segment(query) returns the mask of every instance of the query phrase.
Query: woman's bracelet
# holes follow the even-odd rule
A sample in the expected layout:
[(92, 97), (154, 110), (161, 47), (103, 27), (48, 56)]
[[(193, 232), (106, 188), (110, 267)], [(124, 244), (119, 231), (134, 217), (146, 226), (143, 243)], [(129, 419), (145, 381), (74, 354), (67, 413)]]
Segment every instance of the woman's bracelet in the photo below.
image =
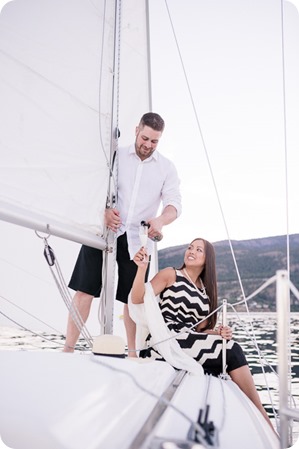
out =
[(224, 326), (220, 325), (217, 330), (217, 334), (220, 335), (221, 335), (221, 330), (222, 332), (223, 327)]

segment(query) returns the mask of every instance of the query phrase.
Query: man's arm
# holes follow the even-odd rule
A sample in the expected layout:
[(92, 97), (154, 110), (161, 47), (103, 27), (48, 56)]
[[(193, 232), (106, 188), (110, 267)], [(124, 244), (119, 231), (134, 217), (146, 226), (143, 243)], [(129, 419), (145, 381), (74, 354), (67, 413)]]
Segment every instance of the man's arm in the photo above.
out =
[(169, 205), (164, 208), (164, 209), (160, 216), (159, 216), (148, 221), (150, 225), (148, 232), (149, 238), (153, 238), (162, 233), (162, 230), (163, 226), (167, 225), (173, 222), (177, 217), (177, 211), (175, 207), (170, 205)]
[(174, 206), (170, 205), (169, 205), (165, 207), (162, 213), (158, 218), (162, 220), (162, 226), (167, 225), (173, 222), (177, 217), (177, 210)]
[(168, 161), (167, 172), (164, 182), (163, 187), (161, 194), (161, 198), (163, 206), (163, 212), (158, 217), (152, 218), (147, 221), (150, 225), (148, 234), (150, 238), (161, 237), (162, 231), (163, 226), (170, 224), (180, 216), (182, 207), (181, 205), (181, 201), (180, 182), (177, 171), (174, 165), (171, 161)]

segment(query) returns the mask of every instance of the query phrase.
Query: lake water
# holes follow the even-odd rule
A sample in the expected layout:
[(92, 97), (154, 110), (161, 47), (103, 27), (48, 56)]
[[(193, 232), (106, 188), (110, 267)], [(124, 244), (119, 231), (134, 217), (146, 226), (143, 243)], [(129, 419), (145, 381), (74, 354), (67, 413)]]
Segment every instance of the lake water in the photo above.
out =
[[(262, 401), (271, 419), (276, 427), (276, 422), (275, 415), (278, 411), (279, 400), (277, 368), (277, 353), (276, 336), (277, 328), (276, 313), (259, 313), (247, 315), (245, 313), (237, 315), (228, 314), (228, 321), (233, 330), (234, 339), (240, 343), (245, 353), (254, 378), (255, 384), (259, 392)], [(44, 333), (37, 336), (27, 331), (8, 327), (0, 327), (0, 348), (7, 350), (34, 350), (61, 351), (64, 341), (63, 336), (52, 333)], [(291, 392), (295, 406), (298, 407), (299, 401), (299, 313), (292, 313), (291, 319)], [(299, 423), (294, 422), (292, 427), (293, 441), (294, 446), (299, 448), (299, 440), (297, 444), (299, 433)], [(263, 365), (266, 374), (264, 376), (255, 342), (259, 349), (261, 355), (265, 362)]]

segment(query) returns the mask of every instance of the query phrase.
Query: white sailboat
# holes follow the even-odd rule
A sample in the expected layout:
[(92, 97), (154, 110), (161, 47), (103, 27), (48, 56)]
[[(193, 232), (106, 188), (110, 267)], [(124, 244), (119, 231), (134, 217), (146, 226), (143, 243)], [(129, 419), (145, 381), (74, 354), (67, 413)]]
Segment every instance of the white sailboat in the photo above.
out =
[[(115, 190), (115, 180), (110, 174), (119, 129), (123, 143), (130, 141), (136, 118), (152, 108), (151, 85), (149, 9), (152, 3), (145, 0), (14, 0), (4, 7), (0, 16), (0, 112), (1, 134), (0, 218), (7, 222), (53, 236), (103, 249), (113, 247), (113, 243), (103, 227), (103, 216), (106, 203)], [(0, 434), (6, 446), (17, 449), (34, 449), (40, 447), (52, 449), (185, 448), (234, 448), (276, 449), (282, 446), (258, 411), (232, 381), (216, 377), (191, 375), (176, 370), (167, 363), (96, 356), (90, 353), (68, 354), (55, 352), (0, 351)], [(107, 257), (109, 277), (102, 302), (105, 306), (105, 318), (101, 332), (113, 332), (113, 302), (114, 255), (112, 251)]]

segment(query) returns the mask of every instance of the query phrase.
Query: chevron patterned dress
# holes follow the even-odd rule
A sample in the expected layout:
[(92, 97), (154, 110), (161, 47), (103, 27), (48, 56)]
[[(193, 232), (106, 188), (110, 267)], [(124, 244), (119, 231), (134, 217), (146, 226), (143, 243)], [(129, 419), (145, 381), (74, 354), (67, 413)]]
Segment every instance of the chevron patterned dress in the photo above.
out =
[[(180, 271), (176, 269), (176, 280), (174, 284), (163, 291), (160, 295), (160, 308), (165, 321), (171, 333), (178, 334), (177, 341), (183, 350), (201, 364), (206, 372), (215, 375), (219, 375), (222, 371), (222, 338), (217, 335), (195, 332), (197, 331), (189, 329), (210, 313), (210, 308), (209, 299), (204, 290), (200, 289), (196, 290), (186, 277), (182, 275)], [(227, 351), (226, 360), (228, 373), (233, 370), (247, 364), (246, 358), (239, 344), (231, 340), (227, 342)]]

